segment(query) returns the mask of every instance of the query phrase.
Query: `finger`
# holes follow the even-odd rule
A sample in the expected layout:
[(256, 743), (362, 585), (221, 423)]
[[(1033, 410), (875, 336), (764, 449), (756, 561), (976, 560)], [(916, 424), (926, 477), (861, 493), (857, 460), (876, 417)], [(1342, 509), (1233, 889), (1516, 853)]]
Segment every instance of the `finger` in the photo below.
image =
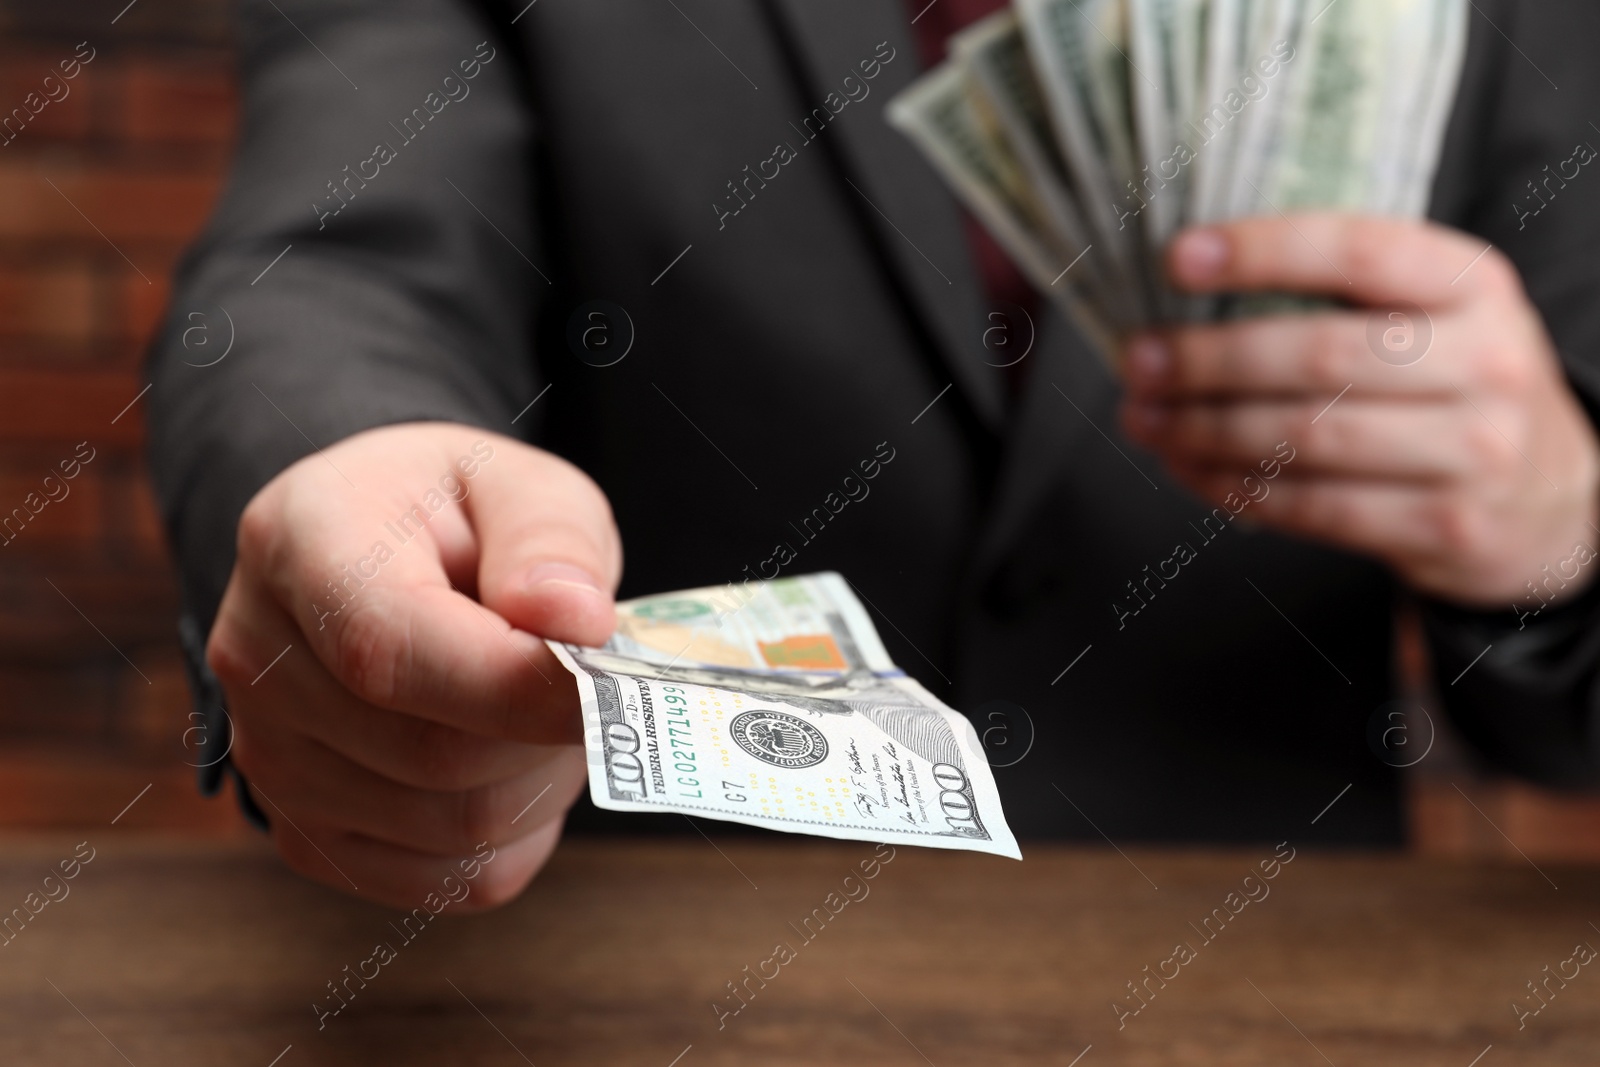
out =
[[(268, 592), (258, 576), (241, 567), (230, 587), (236, 600), (218, 615), (208, 651), (211, 667), (233, 695), (244, 688), (279, 687), (283, 680), (272, 676), (284, 665), (272, 661), (281, 652), (292, 668), (311, 674), (301, 657), (310, 655), (332, 682), (295, 695), (305, 700), (274, 705), (278, 709), (303, 716), (300, 721), (342, 752), (365, 751), (380, 772), (411, 780), (407, 767), (427, 767), (410, 753), (426, 738), (425, 730), (409, 743), (397, 734), (361, 734), (361, 707), (396, 712), (487, 739), (528, 744), (574, 743), (580, 735), (579, 698), (574, 681), (541, 640), (522, 633), (460, 593), (437, 584), (394, 588), (375, 579), (320, 626), (288, 627), (264, 622), (270, 616), (289, 619), (279, 597)], [(278, 581), (292, 584), (296, 577), (280, 575)], [(329, 714), (340, 708), (350, 716)], [(493, 774), (485, 766), (474, 773)]]
[[(509, 779), (529, 771), (549, 758), (543, 745), (581, 741), (581, 724), (568, 708), (540, 709), (525, 718), (544, 732), (530, 743), (482, 736), (416, 716), (380, 709), (359, 699), (338, 683), (311, 651), (289, 617), (265, 595), (237, 585), (230, 588), (212, 636), (210, 661), (237, 716), (269, 715), (374, 772), (407, 785), (435, 789), (469, 789)], [(534, 694), (541, 698), (556, 687), (543, 687)]]
[(515, 841), (566, 811), (587, 779), (581, 751), (568, 747), (549, 750), (547, 762), (520, 777), (476, 789), (449, 792), (418, 789), (381, 777), (312, 740), (271, 721), (241, 718), (234, 754), (239, 770), (266, 800), (269, 820), (279, 816), (291, 822), (309, 821), (428, 854), (447, 856), (470, 850), (483, 840), (497, 846)]
[[(239, 567), (249, 579), (261, 584), (296, 621), (310, 648), (339, 682), (367, 704), (420, 716), (478, 734), (532, 742), (550, 737), (553, 726), (543, 715), (576, 716), (576, 687), (541, 639), (515, 628), (503, 618), (452, 587), (445, 556), (474, 552), (471, 529), (459, 502), (474, 490), (463, 482), (450, 497), (437, 491), (442, 478), (457, 478), (464, 444), (413, 436), (389, 435), (397, 455), (351, 449), (341, 453), (354, 483), (381, 485), (382, 492), (352, 492), (337, 470), (325, 472), (314, 457), (302, 462), (304, 477), (278, 479), (279, 492), (261, 494), (246, 510), (239, 527)], [(533, 451), (509, 441), (506, 451)]]
[[(1335, 396), (1349, 388), (1352, 395), (1454, 396), (1453, 380), (1468, 376), (1459, 354), (1474, 351), (1469, 337), (1470, 324), (1444, 315), (1427, 323), (1380, 321), (1379, 345), (1391, 331), (1406, 331), (1405, 343), (1416, 346), (1398, 357), (1390, 347), (1378, 356), (1370, 336), (1370, 314), (1328, 313), (1271, 317), (1184, 327), (1139, 336), (1128, 344), (1125, 362), (1129, 391), (1146, 398), (1182, 399), (1249, 394), (1262, 397)], [(1456, 354), (1453, 360), (1424, 358), (1434, 348)]]
[(1503, 468), (1504, 443), (1487, 424), (1459, 402), (1418, 403), (1345, 398), (1331, 404), (1328, 398), (1300, 401), (1225, 403), (1187, 403), (1149, 408), (1135, 405), (1128, 414), (1127, 432), (1177, 465), (1252, 467), (1271, 457), (1282, 441), (1291, 443), (1295, 450), (1293, 465), (1284, 467), (1294, 479), (1320, 475), (1428, 482), (1472, 479)]
[(1364, 304), (1408, 302), (1434, 309), (1464, 304), (1520, 283), (1509, 260), (1482, 240), (1441, 226), (1400, 219), (1344, 213), (1312, 213), (1293, 216), (1262, 216), (1186, 231), (1168, 249), (1167, 268), (1176, 286), (1198, 292), (1269, 291), (1325, 295)]
[[(1452, 506), (1452, 490), (1442, 487), (1420, 487), (1400, 482), (1329, 478), (1284, 478), (1271, 483), (1270, 492), (1248, 501), (1238, 513), (1282, 531), (1393, 562), (1446, 559), (1452, 548), (1481, 533), (1469, 528), (1471, 521), (1468, 511)], [(1235, 508), (1244, 497), (1243, 479), (1255, 472), (1240, 468), (1173, 466), (1174, 478), (1208, 501), (1224, 507), (1231, 493)], [(1425, 573), (1421, 567), (1413, 567), (1410, 573)]]
[(362, 700), (381, 708), (406, 713), (492, 738), (531, 742), (572, 738), (580, 704), (574, 680), (540, 638), (513, 628), (503, 619), (462, 594), (436, 586), (374, 588), (340, 617), (329, 640), (321, 643), (336, 678)]
[(518, 627), (543, 637), (589, 645), (602, 645), (616, 626), (612, 595), (621, 574), (620, 542), (606, 498), (588, 477), (555, 456), (528, 449), (503, 448), (497, 467), (486, 469), (465, 503), (479, 544), (478, 586), (483, 603)]
[(515, 899), (543, 865), (559, 839), (562, 824), (558, 818), (517, 841), (501, 847), (487, 846), (450, 857), (428, 855), (308, 821), (291, 826), (279, 820), (272, 825), (273, 842), (289, 867), (305, 877), (335, 889), (402, 910), (423, 909), (395, 929), (401, 938), (415, 937), (415, 930), (437, 913), (468, 914), (498, 907)]

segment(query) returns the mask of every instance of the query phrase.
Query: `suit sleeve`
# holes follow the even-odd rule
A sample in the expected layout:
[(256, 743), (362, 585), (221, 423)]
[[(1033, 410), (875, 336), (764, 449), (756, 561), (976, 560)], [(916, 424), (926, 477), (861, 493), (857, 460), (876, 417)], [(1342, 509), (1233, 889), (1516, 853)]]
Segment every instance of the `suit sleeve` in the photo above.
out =
[(483, 10), (462, 0), (240, 0), (239, 18), (242, 130), (230, 179), (209, 225), (180, 268), (167, 321), (151, 351), (150, 452), (157, 492), (175, 549), (187, 615), (201, 636), (209, 629), (233, 562), (236, 520), (253, 494), (287, 465), (358, 431), (403, 421), (448, 420), (513, 432), (512, 417), (534, 394), (529, 325), (542, 290), (529, 159), (534, 126), (518, 58)]
[[(1580, 2), (1518, 3), (1505, 1), (1475, 5), (1471, 12), (1473, 43), (1468, 67), (1483, 75), (1464, 84), (1449, 136), (1473, 148), (1460, 157), (1476, 178), (1466, 183), (1441, 173), (1437, 189), (1458, 188), (1439, 213), (1443, 220), (1484, 236), (1512, 258), (1555, 341), (1571, 384), (1592, 421), (1600, 425), (1600, 256), (1600, 159), (1593, 158), (1600, 137), (1600, 73), (1582, 43), (1600, 31), (1600, 12)], [(1471, 612), (1433, 601), (1422, 606), (1440, 691), (1461, 733), (1490, 763), (1557, 788), (1600, 786), (1600, 581), (1584, 594), (1557, 607), (1544, 608), (1532, 593), (1502, 613)], [(1587, 547), (1600, 548), (1600, 530)]]

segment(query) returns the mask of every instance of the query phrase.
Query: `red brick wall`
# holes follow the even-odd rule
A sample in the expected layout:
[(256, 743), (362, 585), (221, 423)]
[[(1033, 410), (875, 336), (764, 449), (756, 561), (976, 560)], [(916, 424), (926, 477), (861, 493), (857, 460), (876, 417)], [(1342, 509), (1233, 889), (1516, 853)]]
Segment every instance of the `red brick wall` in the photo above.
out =
[[(166, 825), (229, 832), (238, 825), (230, 801), (199, 801), (183, 743), (190, 710), (174, 636), (175, 592), (143, 461), (142, 353), (168, 298), (166, 275), (209, 211), (227, 160), (235, 110), (225, 3), (140, 0), (120, 16), (127, 2), (57, 4), (5, 0), (0, 5), (0, 121), (0, 211), (0, 521), (22, 507), (25, 518), (0, 527), (0, 825), (107, 824), (148, 784), (151, 788), (117, 825)], [(60, 499), (44, 503), (44, 479), (82, 443), (94, 451)], [(67, 80), (59, 66), (76, 55), (94, 57)]]

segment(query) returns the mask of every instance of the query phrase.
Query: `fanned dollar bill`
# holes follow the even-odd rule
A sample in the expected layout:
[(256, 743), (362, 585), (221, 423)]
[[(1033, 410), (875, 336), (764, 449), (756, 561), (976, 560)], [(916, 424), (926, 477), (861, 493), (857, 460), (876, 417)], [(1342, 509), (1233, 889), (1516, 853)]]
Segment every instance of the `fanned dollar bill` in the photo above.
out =
[(891, 103), (888, 120), (920, 145), (948, 182), (961, 191), (965, 201), (1037, 289), (1063, 304), (1081, 327), (1099, 343), (1109, 344), (1115, 333), (1102, 312), (1086, 290), (1084, 275), (1068, 278), (1073, 261), (1066, 256), (1072, 245), (1051, 230), (1041, 198), (1024, 176), (1022, 161), (1007, 134), (985, 114), (979, 92), (960, 63), (951, 62), (940, 66)]
[(1057, 138), (1082, 200), (1085, 216), (1114, 261), (1134, 282), (1149, 319), (1159, 316), (1155, 284), (1147, 257), (1142, 256), (1136, 202), (1132, 197), (1138, 165), (1130, 95), (1126, 7), (1122, 0), (1019, 0), (1015, 5), (1029, 51), (1043, 86)]
[[(977, 114), (999, 128), (991, 134), (1004, 140), (1025, 172), (1059, 253), (1069, 258), (1067, 267), (1077, 267), (1094, 251), (1095, 238), (1077, 206), (1066, 165), (1051, 133), (1049, 112), (1042, 89), (1030, 63), (1019, 20), (1013, 11), (1003, 10), (976, 23), (950, 40), (956, 66), (966, 74)], [(1066, 282), (1071, 293), (1085, 296), (1094, 308), (1102, 308), (1109, 327), (1121, 333), (1149, 316), (1125, 262), (1120, 262), (1109, 247)], [(1061, 284), (1064, 273), (1051, 282), (1051, 289)]]
[(1234, 120), (1246, 107), (1241, 101), (1238, 112), (1229, 107), (1229, 93), (1244, 92), (1243, 100), (1249, 100), (1249, 88), (1239, 84), (1246, 75), (1261, 81), (1262, 75), (1253, 49), (1259, 42), (1256, 31), (1270, 0), (1210, 0), (1206, 24), (1206, 39), (1201, 88), (1195, 111), (1188, 121), (1195, 156), (1186, 220), (1201, 223), (1218, 221), (1227, 217), (1226, 192), (1230, 186), (1240, 123)]
[(1188, 124), (1194, 117), (1203, 55), (1202, 43), (1210, 0), (1128, 0), (1130, 62), (1135, 74), (1130, 80), (1137, 138), (1142, 163), (1132, 194), (1142, 202), (1140, 231), (1144, 241), (1142, 254), (1151, 265), (1152, 282), (1161, 318), (1170, 320), (1193, 317), (1197, 312), (1192, 302), (1169, 287), (1159, 268), (1163, 249), (1181, 227), (1193, 173), (1194, 152), (1188, 145)]
[(889, 102), (888, 119), (912, 138), (1041, 290), (1052, 295), (1057, 262), (1081, 263), (1060, 303), (1105, 356), (1129, 333), (1165, 322), (1208, 320), (1326, 306), (1326, 301), (1269, 294), (1200, 299), (1180, 296), (1166, 285), (1163, 255), (1171, 238), (1188, 225), (1311, 210), (1339, 210), (1416, 218), (1425, 213), (1466, 49), (1467, 0), (1018, 0), (952, 38), (950, 59)]
[(583, 710), (591, 796), (598, 807), (621, 811), (673, 812), (825, 837), (985, 852), (1021, 859), (981, 746), (970, 723), (893, 665), (863, 607), (841, 575), (820, 574), (663, 594), (618, 604), (618, 630), (602, 649), (550, 642), (551, 649), (577, 679)]

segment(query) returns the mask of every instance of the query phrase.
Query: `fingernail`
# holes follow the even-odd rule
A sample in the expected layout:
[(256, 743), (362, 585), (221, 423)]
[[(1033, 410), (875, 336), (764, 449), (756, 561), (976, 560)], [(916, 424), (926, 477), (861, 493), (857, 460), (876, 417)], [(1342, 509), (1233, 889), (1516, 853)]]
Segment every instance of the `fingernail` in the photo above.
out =
[(524, 588), (533, 592), (541, 587), (556, 586), (575, 588), (609, 597), (609, 593), (585, 570), (574, 565), (556, 562), (546, 562), (536, 566), (527, 573), (524, 580)]
[(1227, 264), (1231, 256), (1231, 247), (1227, 236), (1214, 229), (1199, 229), (1189, 231), (1178, 238), (1173, 251), (1175, 272), (1182, 280), (1201, 282), (1216, 276)]
[(1129, 344), (1127, 356), (1129, 370), (1136, 384), (1154, 384), (1164, 378), (1171, 366), (1171, 353), (1166, 343), (1156, 335), (1145, 334), (1137, 337)]

